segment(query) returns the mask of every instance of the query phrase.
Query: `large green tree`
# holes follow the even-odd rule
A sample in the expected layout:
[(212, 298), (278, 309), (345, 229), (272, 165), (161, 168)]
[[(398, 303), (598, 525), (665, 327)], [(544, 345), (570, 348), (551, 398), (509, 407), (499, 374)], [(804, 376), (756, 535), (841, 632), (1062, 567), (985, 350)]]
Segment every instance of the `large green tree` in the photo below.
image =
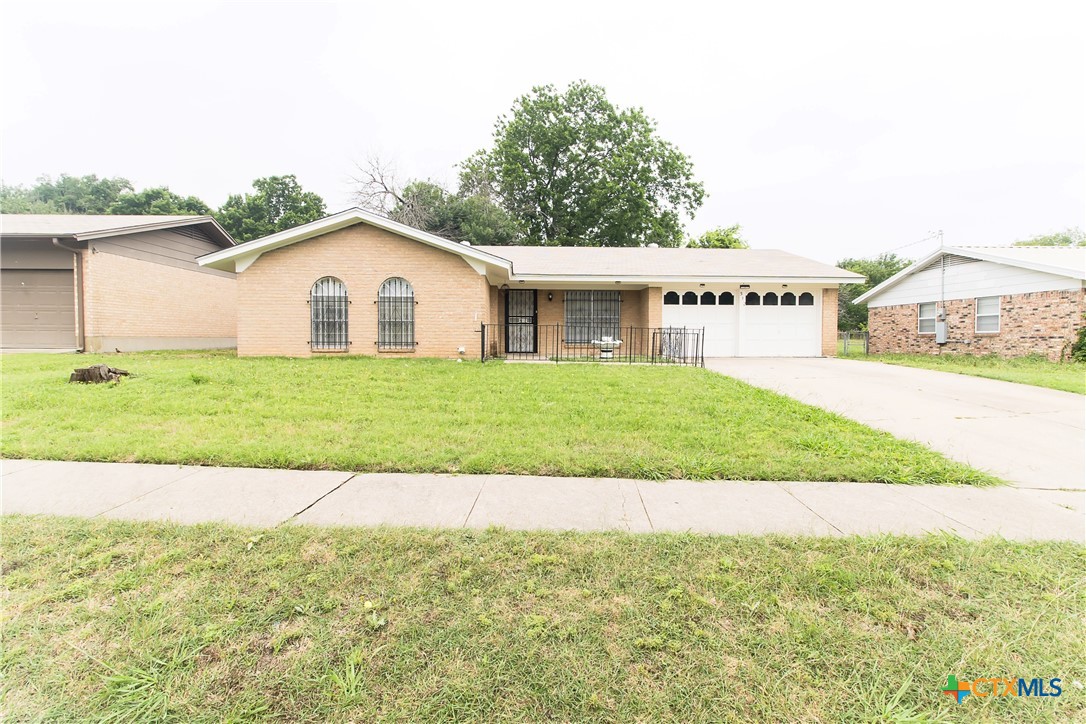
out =
[(492, 147), (476, 153), (462, 165), (461, 190), (485, 198), (494, 198), (526, 230), (522, 243), (573, 246), (636, 246), (649, 243), (678, 247), (683, 239), (682, 215), (692, 215), (702, 204), (705, 188), (694, 178), (691, 160), (657, 133), (656, 123), (639, 108), (619, 108), (609, 101), (603, 88), (578, 80), (563, 92), (550, 85), (537, 87), (516, 101), (509, 114), (496, 122)]
[(401, 188), (391, 165), (374, 156), (358, 166), (360, 174), (355, 177), (355, 198), (361, 206), (399, 222), (456, 241), (464, 241), (479, 245), (501, 245), (515, 243), (524, 235), (517, 221), (507, 212), (482, 193), (452, 192), (434, 181), (412, 180)]
[(451, 193), (438, 184), (426, 181), (414, 181), (405, 187), (400, 200), (390, 213), (391, 218), (452, 240), (463, 241), (478, 245), (501, 245), (515, 243), (521, 236), (516, 221), (505, 211), (484, 197), (477, 195), (463, 195)]
[(325, 203), (317, 193), (304, 191), (293, 174), (257, 179), (252, 183), (256, 193), (231, 195), (216, 214), (216, 218), (237, 241), (246, 241), (258, 238), (318, 219), (325, 215)]
[(699, 237), (690, 240), (688, 247), (693, 248), (738, 249), (750, 249), (749, 244), (740, 236), (741, 226), (737, 224), (729, 227), (719, 227), (705, 232)]
[(155, 187), (136, 192), (121, 194), (109, 208), (108, 213), (113, 214), (156, 215), (210, 215), (211, 211), (210, 207), (200, 199), (194, 196), (183, 197), (171, 191), (166, 187)]
[(40, 177), (31, 188), (5, 187), (4, 201), (6, 213), (110, 214), (110, 208), (122, 195), (134, 191), (131, 182), (123, 178), (99, 178), (95, 175), (73, 176), (63, 174), (54, 180), (47, 176)]
[(1086, 233), (1081, 229), (1076, 227), (1053, 233), (1034, 236), (1029, 239), (1016, 241), (1014, 246), (1052, 246), (1075, 247), (1086, 247)]
[(912, 261), (892, 253), (883, 253), (873, 258), (863, 259), (848, 258), (837, 262), (838, 267), (864, 275), (867, 280), (863, 283), (841, 285), (839, 295), (839, 330), (844, 331), (866, 330), (868, 325), (868, 309), (866, 304), (855, 304), (855, 299), (908, 266)]
[(158, 214), (162, 215), (209, 214), (211, 209), (197, 197), (182, 197), (163, 186), (135, 191), (131, 182), (123, 178), (99, 178), (95, 175), (77, 176), (62, 175), (55, 180), (43, 175), (30, 189), (19, 186), (0, 186), (0, 208), (6, 213), (78, 214), (130, 214), (137, 215)]

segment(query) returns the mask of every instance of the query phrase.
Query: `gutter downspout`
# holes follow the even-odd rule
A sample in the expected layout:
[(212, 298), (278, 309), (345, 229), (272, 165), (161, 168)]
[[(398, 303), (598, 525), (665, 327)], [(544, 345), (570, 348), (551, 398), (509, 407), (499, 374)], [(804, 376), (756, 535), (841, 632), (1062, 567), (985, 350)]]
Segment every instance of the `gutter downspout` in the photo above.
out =
[(53, 237), (52, 242), (55, 247), (74, 253), (74, 266), (76, 289), (76, 297), (77, 311), (76, 315), (77, 333), (77, 350), (81, 353), (85, 351), (85, 316), (84, 293), (83, 254), (81, 249), (74, 249), (63, 245), (58, 238)]

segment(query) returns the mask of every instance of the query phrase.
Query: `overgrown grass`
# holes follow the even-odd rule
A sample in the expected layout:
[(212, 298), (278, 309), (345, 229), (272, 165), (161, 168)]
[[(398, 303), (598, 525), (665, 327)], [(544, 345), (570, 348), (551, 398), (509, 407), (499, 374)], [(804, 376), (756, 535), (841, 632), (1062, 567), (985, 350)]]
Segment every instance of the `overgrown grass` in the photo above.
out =
[[(1086, 715), (1083, 692), (1071, 683), (1085, 680), (1082, 575), (1085, 550), (1079, 545), (965, 541), (952, 537), (801, 538), (301, 528), (289, 526), (261, 532), (218, 525), (196, 526), (16, 517), (2, 519), (5, 566), (3, 710), (10, 721), (436, 721), (907, 721), (934, 720), (1072, 721)], [(959, 705), (938, 692), (950, 673), (964, 679), (1001, 676), (1062, 677), (1060, 699), (970, 697)]]
[(1086, 364), (1071, 362), (1052, 362), (1042, 357), (1035, 356), (1007, 359), (993, 355), (981, 356), (950, 354), (932, 355), (885, 354), (858, 358), (900, 365), (937, 370), (1039, 386), (1086, 395)]
[[(19, 355), (3, 357), (3, 455), (13, 457), (379, 471), (492, 473), (653, 478), (872, 481), (899, 483), (993, 484), (997, 480), (922, 447), (782, 396), (704, 370), (612, 365), (481, 364), (428, 360), (238, 358), (224, 353), (155, 353), (90, 358), (65, 355)], [(102, 360), (135, 374), (116, 385), (67, 384), (69, 369)]]

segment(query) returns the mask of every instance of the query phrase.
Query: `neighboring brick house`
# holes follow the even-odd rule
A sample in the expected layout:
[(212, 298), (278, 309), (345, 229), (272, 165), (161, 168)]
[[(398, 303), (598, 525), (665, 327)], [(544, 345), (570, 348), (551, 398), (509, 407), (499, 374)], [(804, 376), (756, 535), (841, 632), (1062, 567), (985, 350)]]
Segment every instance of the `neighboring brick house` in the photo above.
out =
[(560, 356), (588, 348), (604, 337), (624, 338), (625, 349), (649, 356), (674, 347), (678, 328), (702, 330), (698, 353), (707, 356), (814, 356), (835, 354), (838, 284), (861, 281), (860, 275), (784, 252), (759, 250), (482, 246), (454, 242), (358, 209), (351, 209), (314, 222), (203, 256), (200, 265), (238, 274), (238, 354), (306, 356), (314, 354), (413, 355), (444, 358)]
[(98, 352), (196, 348), (228, 348), (236, 346), (236, 278), (232, 272), (200, 267), (196, 257), (234, 245), (233, 239), (209, 216), (42, 215), (7, 214), (0, 216), (0, 344), (5, 349), (53, 349)]
[(856, 301), (869, 306), (870, 353), (969, 354), (1015, 357), (1039, 354), (1055, 361), (1065, 354), (1086, 316), (1086, 249), (1061, 247), (943, 247), (859, 297)]

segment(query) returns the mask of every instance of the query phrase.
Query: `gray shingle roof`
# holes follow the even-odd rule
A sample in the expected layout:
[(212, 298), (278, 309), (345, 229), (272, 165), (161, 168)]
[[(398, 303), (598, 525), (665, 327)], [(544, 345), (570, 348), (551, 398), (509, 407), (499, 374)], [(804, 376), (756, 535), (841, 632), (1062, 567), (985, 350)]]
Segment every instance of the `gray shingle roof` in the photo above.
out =
[(713, 278), (718, 277), (766, 278), (799, 277), (837, 278), (843, 281), (862, 280), (862, 276), (816, 261), (780, 250), (623, 247), (565, 247), (485, 246), (473, 247), (512, 262), (514, 275), (553, 275), (558, 276), (579, 275), (620, 276)]

